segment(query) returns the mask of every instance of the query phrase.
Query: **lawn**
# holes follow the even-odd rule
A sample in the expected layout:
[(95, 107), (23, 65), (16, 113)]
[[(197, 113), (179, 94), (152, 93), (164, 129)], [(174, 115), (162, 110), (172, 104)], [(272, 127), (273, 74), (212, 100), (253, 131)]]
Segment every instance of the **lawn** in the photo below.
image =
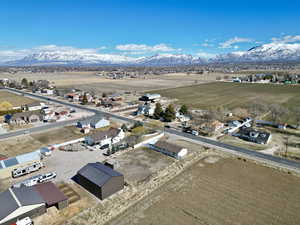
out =
[(269, 104), (278, 103), (290, 109), (300, 106), (300, 86), (267, 84), (233, 83), (215, 82), (213, 83), (209, 83), (197, 85), (175, 88), (159, 90), (153, 92), (161, 94), (163, 96), (177, 99), (179, 104), (185, 104), (192, 108), (208, 109), (213, 107), (222, 106), (231, 109), (238, 107), (245, 107), (250, 104), (259, 101), (263, 101)]

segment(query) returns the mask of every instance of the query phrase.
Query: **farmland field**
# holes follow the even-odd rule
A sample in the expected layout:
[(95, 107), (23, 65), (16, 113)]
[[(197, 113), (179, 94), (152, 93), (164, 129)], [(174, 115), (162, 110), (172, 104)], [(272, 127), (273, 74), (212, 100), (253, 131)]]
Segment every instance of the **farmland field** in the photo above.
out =
[(299, 209), (300, 211), (300, 178), (295, 176), (286, 174), (271, 168), (266, 167), (236, 159), (218, 159), (220, 161), (204, 159), (194, 165), (155, 191), (117, 218), (109, 223), (109, 225), (152, 225), (156, 224), (173, 225), (192, 224), (215, 225), (230, 225), (234, 224), (253, 225), (264, 225), (268, 224), (277, 225), (294, 225), (299, 224), (300, 218)]
[(222, 106), (231, 109), (238, 107), (245, 107), (250, 104), (254, 103), (258, 101), (263, 101), (269, 104), (278, 103), (290, 109), (300, 106), (300, 86), (288, 85), (262, 84), (255, 84), (215, 82), (213, 83), (208, 83), (190, 86), (154, 91), (154, 92), (166, 97), (177, 99), (179, 104), (185, 104), (193, 108), (208, 109), (214, 107)]
[(15, 94), (5, 91), (0, 91), (0, 103), (4, 101), (8, 101), (10, 103), (15, 107), (20, 106), (22, 105), (32, 103), (37, 101), (35, 100), (30, 98), (24, 97), (20, 95)]
[(178, 99), (178, 103), (184, 103), (194, 108), (200, 108), (207, 109), (211, 107), (222, 106), (230, 108), (246, 106), (248, 104), (253, 103), (257, 100), (263, 100), (270, 104), (275, 103), (283, 104), (288, 107), (299, 106), (300, 104), (300, 86), (264, 84), (252, 84), (216, 82), (212, 83), (209, 83), (191, 86), (168, 89), (160, 90), (155, 92), (167, 97)]

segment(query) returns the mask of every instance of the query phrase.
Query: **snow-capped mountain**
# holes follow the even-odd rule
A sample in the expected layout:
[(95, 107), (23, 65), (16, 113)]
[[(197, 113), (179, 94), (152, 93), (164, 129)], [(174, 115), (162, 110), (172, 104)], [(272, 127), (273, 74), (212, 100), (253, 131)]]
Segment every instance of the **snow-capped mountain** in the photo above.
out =
[(118, 64), (125, 64), (133, 62), (137, 59), (120, 55), (105, 54), (89, 53), (67, 52), (68, 51), (63, 52), (59, 51), (43, 51), (41, 52), (32, 54), (27, 56), (22, 59), (10, 62), (10, 64), (19, 65), (39, 65), (56, 64), (67, 65), (72, 64), (76, 65), (95, 64), (107, 65)]
[(282, 61), (300, 61), (300, 44), (295, 43), (293, 44), (281, 43), (277, 43), (273, 42), (275, 43), (266, 44), (252, 48), (245, 52), (234, 52), (226, 54), (222, 54), (215, 57), (217, 58), (210, 60), (213, 62), (259, 62)]
[(130, 65), (139, 66), (167, 66), (186, 65), (210, 63), (229, 63), (234, 62), (238, 63), (243, 62), (260, 62), (283, 61), (300, 61), (300, 43), (295, 43), (291, 44), (287, 43), (280, 43), (272, 42), (274, 43), (267, 44), (249, 49), (248, 51), (242, 52), (233, 52), (219, 55), (212, 59), (208, 60), (185, 54), (157, 54), (153, 56), (141, 57), (137, 58), (114, 54), (102, 54), (89, 50), (78, 50), (70, 48), (56, 49), (58, 48), (48, 47), (49, 50), (38, 50), (18, 60), (3, 63), (3, 65), (21, 66), (40, 65), (118, 65), (122, 65), (126, 66)]
[(144, 57), (136, 60), (136, 63), (139, 65), (158, 66), (160, 66), (169, 65), (167, 66), (182, 65), (200, 64), (204, 63), (204, 60), (198, 57), (193, 57), (192, 55), (178, 54), (159, 54), (152, 56), (148, 57)]
[(205, 62), (201, 59), (190, 55), (180, 54), (158, 54), (153, 56), (147, 57), (142, 57), (136, 58), (119, 55), (108, 54), (88, 53), (52, 51), (43, 51), (41, 52), (35, 53), (27, 56), (19, 60), (13, 61), (5, 63), (11, 65), (132, 65), (155, 66), (167, 66), (182, 65), (199, 64)]

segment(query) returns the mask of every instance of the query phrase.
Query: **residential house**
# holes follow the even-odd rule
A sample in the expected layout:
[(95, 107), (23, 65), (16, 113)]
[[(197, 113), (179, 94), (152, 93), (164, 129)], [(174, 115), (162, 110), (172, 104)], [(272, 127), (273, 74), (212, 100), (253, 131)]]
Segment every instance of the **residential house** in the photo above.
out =
[(138, 100), (143, 101), (147, 101), (145, 102), (150, 101), (151, 101), (153, 102), (158, 100), (162, 97), (161, 96), (160, 94), (146, 94), (144, 95)]
[(6, 114), (5, 119), (8, 124), (14, 124), (18, 125), (28, 123), (33, 123), (37, 122), (42, 121), (43, 117), (43, 116), (40, 112), (34, 111), (28, 111), (24, 112), (16, 113), (12, 115), (7, 115)]
[(67, 93), (65, 96), (68, 100), (74, 102), (78, 102), (80, 98), (80, 95), (77, 93)]
[(41, 110), (45, 105), (44, 103), (38, 102), (32, 102), (34, 103), (26, 104), (24, 107), (24, 109), (28, 111), (34, 111)]
[(90, 123), (90, 126), (93, 128), (98, 129), (96, 128), (101, 128), (106, 127), (110, 125), (110, 121), (104, 118), (95, 118), (97, 117), (93, 118), (92, 119)]
[(191, 118), (189, 116), (181, 114), (182, 113), (176, 112), (176, 118), (181, 122), (187, 122), (191, 120)]
[(144, 103), (146, 104), (142, 105), (139, 106), (137, 111), (136, 114), (139, 115), (152, 116), (154, 113), (155, 109), (155, 105), (154, 104)]
[(107, 144), (110, 145), (115, 144), (119, 142), (123, 139), (124, 139), (125, 135), (124, 131), (121, 129), (114, 128), (110, 128), (110, 129), (103, 131), (99, 131), (89, 136), (85, 137), (85, 143), (87, 143), (89, 145), (98, 145), (102, 146)]
[(77, 122), (76, 127), (84, 129), (82, 128), (90, 128), (90, 119), (84, 119), (82, 120)]
[(49, 95), (53, 95), (54, 94), (54, 90), (52, 89), (42, 89), (41, 93), (42, 92), (44, 94)]
[(162, 153), (175, 158), (178, 159), (180, 159), (187, 155), (187, 149), (178, 145), (164, 141), (160, 140), (154, 144), (150, 144), (150, 147), (155, 150)]
[(244, 129), (240, 129), (238, 133), (234, 136), (236, 136), (242, 139), (247, 141), (252, 142), (259, 144), (267, 144), (271, 138), (271, 134), (267, 132), (264, 132), (260, 131), (250, 128), (242, 128)]

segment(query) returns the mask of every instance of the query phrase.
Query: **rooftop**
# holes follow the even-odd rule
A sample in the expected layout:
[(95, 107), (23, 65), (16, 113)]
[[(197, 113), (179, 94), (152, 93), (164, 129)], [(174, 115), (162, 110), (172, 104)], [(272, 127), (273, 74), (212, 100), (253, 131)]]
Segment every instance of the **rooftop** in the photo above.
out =
[(90, 163), (85, 166), (76, 173), (84, 177), (99, 186), (103, 186), (111, 177), (118, 176), (123, 176), (122, 174), (108, 167), (101, 163), (98, 162), (94, 163)]
[(159, 140), (159, 141), (154, 144), (154, 146), (158, 147), (159, 148), (164, 149), (170, 152), (178, 153), (184, 148), (180, 146), (175, 144), (164, 141)]

